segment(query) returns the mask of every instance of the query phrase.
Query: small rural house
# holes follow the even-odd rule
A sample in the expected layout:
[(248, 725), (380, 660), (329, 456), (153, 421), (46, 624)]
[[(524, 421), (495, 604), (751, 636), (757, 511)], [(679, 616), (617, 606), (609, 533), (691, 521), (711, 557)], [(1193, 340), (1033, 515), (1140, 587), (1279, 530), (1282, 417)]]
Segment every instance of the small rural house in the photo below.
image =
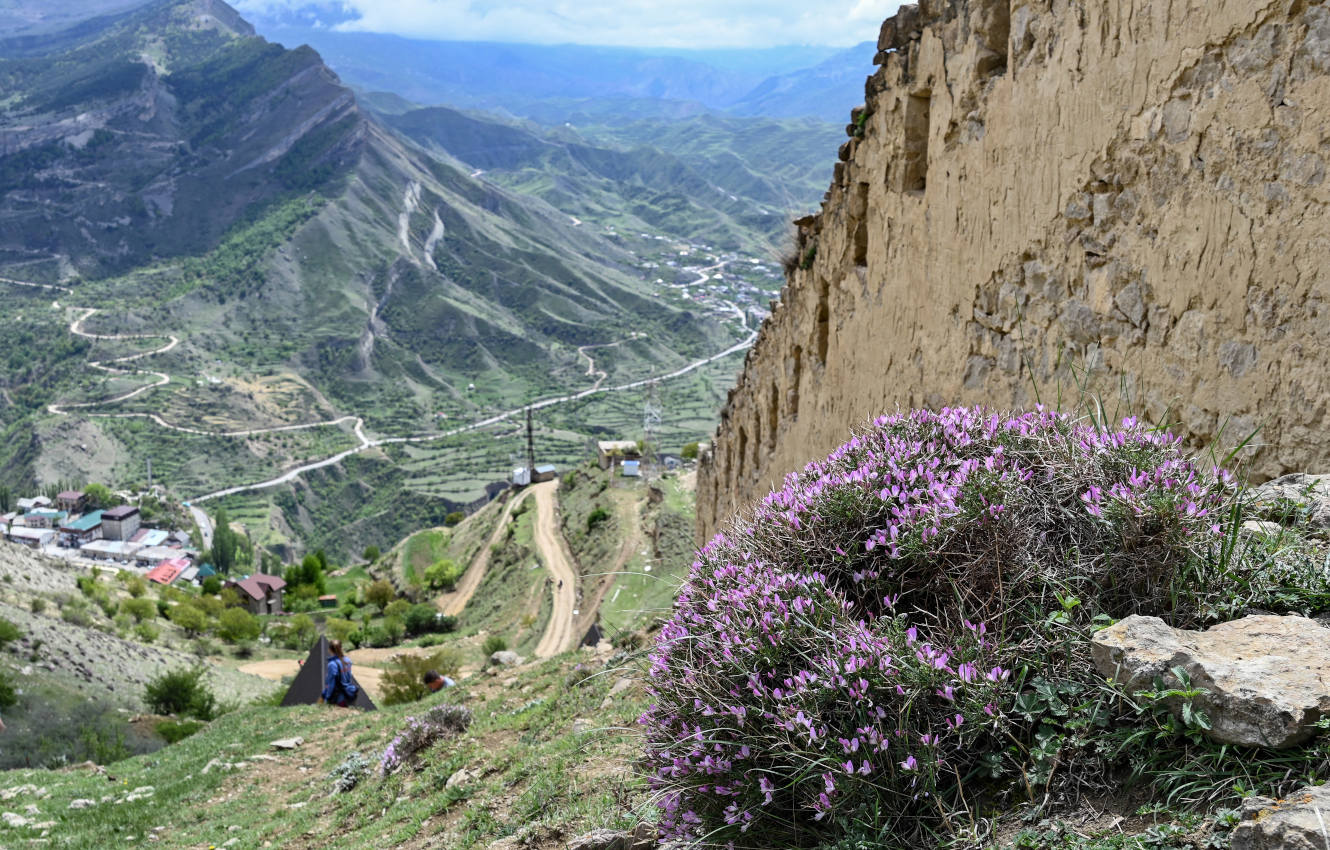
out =
[(228, 581), (225, 586), (232, 587), (237, 590), (242, 601), (251, 613), (258, 615), (265, 614), (281, 614), (283, 609), (282, 604), (283, 590), (287, 583), (279, 577), (260, 573), (255, 573), (247, 578), (237, 581)]
[(557, 471), (555, 466), (551, 464), (544, 464), (535, 467), (532, 477), (532, 483), (544, 482), (553, 480), (556, 476)]
[(618, 463), (627, 460), (637, 460), (641, 458), (641, 453), (636, 442), (632, 441), (597, 441), (597, 447), (598, 463), (601, 469), (607, 470)]
[(34, 549), (38, 549), (51, 543), (55, 539), (56, 531), (48, 528), (34, 528), (14, 525), (10, 527), (4, 536), (11, 542), (27, 546)]
[(74, 514), (81, 513), (84, 509), (86, 505), (86, 498), (84, 494), (78, 491), (69, 490), (60, 492), (57, 496), (55, 502), (57, 508), (69, 514)]

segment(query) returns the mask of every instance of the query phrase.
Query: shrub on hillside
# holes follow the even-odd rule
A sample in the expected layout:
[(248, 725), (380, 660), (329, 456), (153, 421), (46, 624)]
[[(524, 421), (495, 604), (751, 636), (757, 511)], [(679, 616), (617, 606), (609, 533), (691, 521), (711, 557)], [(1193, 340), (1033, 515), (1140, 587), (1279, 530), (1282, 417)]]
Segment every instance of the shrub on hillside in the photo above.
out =
[(396, 736), (386, 749), (380, 761), (379, 770), (381, 775), (389, 775), (407, 763), (413, 756), (442, 739), (456, 736), (468, 728), (472, 719), (471, 711), (464, 706), (444, 704), (432, 708), (420, 717), (408, 717), (403, 731)]
[(205, 669), (201, 666), (168, 671), (150, 680), (145, 689), (144, 702), (155, 714), (188, 716), (205, 721), (211, 720), (218, 714), (218, 706), (214, 695), (203, 680)]
[(1001, 772), (1019, 720), (1007, 716), (1017, 688), (1011, 671), (1028, 661), (1083, 676), (1090, 668), (1083, 639), (1053, 650), (1047, 628), (1084, 628), (1095, 615), (1159, 614), (1176, 623), (1195, 624), (1214, 612), (1224, 580), (1224, 512), (1233, 492), (1226, 473), (1206, 473), (1180, 454), (1177, 439), (1127, 419), (1120, 429), (1102, 429), (1047, 411), (1006, 416), (976, 408), (884, 416), (827, 457), (790, 476), (739, 525), (702, 548), (651, 657), (652, 706), (643, 716), (650, 781), (662, 801), (662, 825), (667, 837), (741, 846), (805, 846), (838, 839), (860, 827), (903, 840), (964, 807), (986, 777)]
[(508, 642), (502, 635), (491, 635), (486, 637), (482, 644), (482, 652), (487, 659), (494, 653), (508, 649)]
[(442, 614), (432, 605), (421, 603), (410, 607), (404, 615), (403, 620), (408, 635), (413, 636), (434, 633), (448, 633), (456, 630), (456, 618)]
[(397, 595), (391, 583), (384, 579), (378, 579), (369, 584), (365, 589), (364, 593), (366, 602), (375, 605), (381, 610), (387, 607)]
[(383, 674), (382, 680), (383, 696), (382, 703), (387, 706), (417, 701), (428, 695), (430, 691), (424, 683), (424, 677), (427, 672), (434, 671), (444, 676), (455, 677), (462, 664), (462, 653), (455, 648), (439, 649), (427, 656), (404, 653), (392, 658), (392, 668)]
[(451, 592), (464, 572), (463, 568), (451, 559), (443, 558), (424, 570), (424, 577), (427, 584), (430, 588), (443, 590)]
[(21, 630), (12, 622), (6, 619), (0, 618), (0, 649), (4, 648), (10, 643), (19, 639), (22, 635)]
[(217, 625), (217, 635), (231, 644), (243, 644), (256, 640), (261, 632), (262, 626), (258, 618), (245, 609), (239, 608), (230, 608), (222, 612)]

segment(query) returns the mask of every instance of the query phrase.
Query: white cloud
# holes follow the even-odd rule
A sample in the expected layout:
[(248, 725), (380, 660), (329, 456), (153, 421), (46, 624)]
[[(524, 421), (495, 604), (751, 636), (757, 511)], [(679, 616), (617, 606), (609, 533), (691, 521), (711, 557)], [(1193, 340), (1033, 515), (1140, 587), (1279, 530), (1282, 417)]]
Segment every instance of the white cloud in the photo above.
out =
[(898, 0), (683, 0), (414, 0), (235, 0), (241, 11), (270, 13), (281, 10), (321, 8), (334, 12), (323, 19), (343, 19), (339, 29), (391, 33), (415, 38), (687, 48), (760, 47), (794, 44), (848, 46), (876, 38), (879, 23), (901, 4)]

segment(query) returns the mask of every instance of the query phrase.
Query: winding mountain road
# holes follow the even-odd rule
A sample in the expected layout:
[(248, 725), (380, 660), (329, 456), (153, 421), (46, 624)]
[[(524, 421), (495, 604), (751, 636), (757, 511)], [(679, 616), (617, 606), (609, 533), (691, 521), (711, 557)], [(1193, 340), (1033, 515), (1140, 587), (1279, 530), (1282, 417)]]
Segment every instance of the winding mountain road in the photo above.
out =
[(537, 512), (534, 527), (534, 540), (552, 577), (553, 609), (550, 620), (534, 652), (537, 658), (547, 658), (569, 649), (574, 641), (573, 623), (578, 576), (565, 552), (564, 543), (555, 518), (555, 494), (558, 484), (556, 480), (533, 485), (529, 488), (535, 495)]
[(486, 573), (493, 546), (497, 544), (506, 529), (513, 511), (533, 490), (528, 489), (521, 492), (506, 504), (490, 537), (464, 573), (452, 592), (443, 594), (436, 598), (435, 605), (444, 615), (455, 616), (460, 615), (482, 581)]
[[(526, 406), (515, 408), (436, 434), (371, 439), (365, 434), (363, 418), (351, 415), (325, 421), (231, 431), (219, 431), (191, 428), (170, 423), (153, 413), (82, 413), (90, 417), (113, 418), (145, 418), (166, 429), (201, 436), (226, 437), (248, 436), (333, 426), (352, 421), (359, 445), (325, 458), (296, 466), (275, 477), (258, 482), (221, 489), (195, 497), (189, 501), (198, 503), (241, 493), (266, 489), (290, 482), (305, 473), (333, 465), (353, 455), (384, 445), (433, 442), (491, 426), (524, 414), (527, 409), (538, 410), (581, 400), (600, 393), (629, 391), (683, 376), (751, 346), (758, 334), (757, 329), (749, 327), (745, 314), (735, 303), (726, 302), (747, 332), (743, 340), (713, 355), (693, 361), (671, 372), (613, 386), (602, 386), (603, 377), (588, 389), (540, 400)], [(93, 334), (83, 330), (83, 323), (99, 310), (83, 307), (83, 313), (68, 326), (71, 333), (91, 339), (118, 340), (165, 338), (169, 343), (157, 349), (107, 361), (92, 361), (90, 365), (113, 374), (148, 374), (157, 377), (156, 381), (114, 398), (95, 402), (52, 404), (47, 408), (52, 414), (69, 415), (69, 411), (123, 401), (170, 382), (169, 374), (145, 370), (121, 370), (104, 364), (130, 361), (169, 351), (179, 344), (179, 338), (168, 334)], [(709, 273), (727, 264), (723, 261), (695, 271), (699, 276), (698, 285), (711, 278)], [(0, 278), (0, 283), (69, 291), (56, 285), (29, 283)]]

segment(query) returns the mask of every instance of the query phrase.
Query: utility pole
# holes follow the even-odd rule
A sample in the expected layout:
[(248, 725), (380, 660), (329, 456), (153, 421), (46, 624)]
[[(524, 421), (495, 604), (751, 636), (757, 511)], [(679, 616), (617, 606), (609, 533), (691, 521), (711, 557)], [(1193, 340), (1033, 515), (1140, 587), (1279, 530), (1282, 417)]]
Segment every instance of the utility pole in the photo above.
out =
[(644, 479), (650, 481), (655, 471), (655, 436), (662, 419), (662, 410), (658, 396), (658, 385), (656, 381), (652, 381), (647, 386), (643, 412), (643, 429), (644, 433), (642, 457), (642, 474)]
[(534, 434), (532, 412), (532, 408), (528, 405), (527, 412), (527, 462), (529, 474), (534, 478), (535, 457), (534, 448)]

